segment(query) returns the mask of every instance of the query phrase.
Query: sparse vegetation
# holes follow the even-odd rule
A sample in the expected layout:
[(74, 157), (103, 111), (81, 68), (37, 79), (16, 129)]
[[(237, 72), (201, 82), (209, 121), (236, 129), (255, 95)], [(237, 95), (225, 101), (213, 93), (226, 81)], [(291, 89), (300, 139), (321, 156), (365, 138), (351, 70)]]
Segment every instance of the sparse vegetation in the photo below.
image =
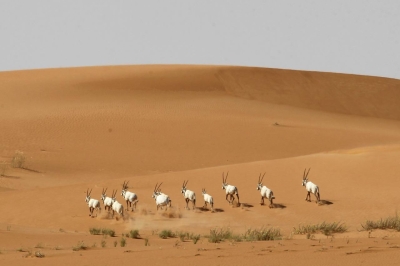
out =
[(210, 230), (210, 234), (208, 237), (209, 242), (214, 243), (218, 243), (228, 239), (236, 239), (237, 237), (237, 235), (233, 235), (232, 231), (228, 228), (216, 228)]
[(71, 249), (74, 251), (84, 250), (87, 250), (88, 248), (84, 243), (83, 241), (79, 241), (76, 246), (75, 246)]
[(196, 244), (200, 238), (200, 235), (187, 232), (177, 232), (176, 231), (175, 236), (178, 236), (181, 242), (186, 242), (184, 241), (192, 240), (194, 244)]
[(369, 230), (380, 229), (384, 230), (388, 229), (392, 229), (398, 231), (400, 231), (400, 217), (399, 217), (396, 212), (396, 215), (392, 217), (388, 217), (384, 219), (381, 218), (380, 220), (376, 221), (367, 220), (364, 224), (361, 225), (363, 229), (368, 231)]
[(323, 223), (312, 225), (300, 225), (296, 228), (295, 226), (293, 232), (295, 234), (302, 234), (300, 235), (306, 234), (307, 236), (311, 236), (311, 234), (320, 233), (321, 233), (327, 236), (331, 235), (335, 233), (343, 233), (347, 231), (347, 227), (344, 223), (338, 222), (329, 223), (323, 222)]
[(24, 163), (25, 165), (26, 158), (23, 152), (19, 151), (16, 151), (13, 157), (11, 162), (11, 166), (14, 168), (24, 168)]
[(118, 243), (117, 241), (114, 241), (113, 245), (114, 243), (114, 247), (116, 247)]
[(164, 239), (176, 237), (176, 235), (170, 230), (164, 230), (160, 232), (159, 235), (160, 238)]
[(43, 258), (46, 256), (42, 253), (40, 252), (42, 251), (36, 251), (35, 253), (35, 257), (39, 258)]
[(198, 234), (199, 235), (192, 234), (191, 233), (190, 238), (193, 242), (195, 245), (200, 239), (200, 235)]
[(139, 231), (137, 230), (131, 230), (129, 233), (129, 237), (136, 239), (139, 239), (140, 238)]
[(126, 240), (123, 236), (120, 241), (120, 245), (121, 247), (125, 247), (126, 245)]
[(111, 229), (105, 228), (97, 228), (93, 227), (89, 229), (90, 234), (93, 235), (105, 235), (113, 237), (115, 236), (115, 231)]
[(145, 244), (145, 246), (150, 246), (149, 239), (148, 238), (144, 238)]
[(90, 228), (89, 231), (91, 235), (100, 235), (101, 233), (101, 229), (99, 228)]
[(244, 240), (249, 241), (265, 241), (276, 240), (281, 239), (282, 235), (279, 229), (271, 228), (268, 229), (263, 227), (260, 229), (249, 229), (244, 233), (243, 238)]

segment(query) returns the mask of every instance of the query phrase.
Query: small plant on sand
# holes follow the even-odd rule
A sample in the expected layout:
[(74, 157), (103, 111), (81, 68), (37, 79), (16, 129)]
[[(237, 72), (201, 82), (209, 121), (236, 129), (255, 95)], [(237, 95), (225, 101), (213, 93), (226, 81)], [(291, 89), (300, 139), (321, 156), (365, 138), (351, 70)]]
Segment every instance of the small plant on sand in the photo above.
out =
[(283, 238), (279, 229), (271, 228), (268, 229), (263, 227), (264, 228), (258, 229), (249, 229), (244, 233), (243, 238), (244, 240), (249, 241), (263, 241), (278, 240)]
[(104, 248), (106, 247), (106, 241), (103, 239), (101, 242), (101, 247)]
[(176, 235), (170, 230), (164, 230), (160, 232), (159, 235), (160, 238), (164, 239), (176, 237)]
[(71, 249), (74, 251), (84, 250), (87, 250), (88, 248), (84, 243), (83, 241), (79, 241), (76, 246), (75, 246)]
[(100, 235), (101, 233), (101, 229), (99, 228), (95, 228), (93, 227), (89, 229), (90, 234), (93, 235)]
[(347, 227), (345, 224), (338, 222), (329, 223), (323, 222), (323, 223), (312, 225), (300, 225), (296, 228), (297, 227), (294, 227), (293, 232), (295, 234), (299, 234), (303, 235), (304, 234), (309, 235), (317, 233), (321, 233), (327, 236), (329, 236), (335, 233), (343, 233), (347, 231)]
[(197, 243), (200, 239), (200, 235), (198, 234), (192, 234), (191, 233), (190, 238), (193, 242), (194, 244), (198, 244)]
[(134, 239), (138, 239), (140, 238), (139, 231), (137, 230), (131, 230), (129, 233), (129, 237), (133, 238)]
[(42, 243), (38, 243), (35, 247), (36, 248), (43, 248), (44, 247)]
[(123, 236), (120, 241), (120, 245), (121, 247), (125, 247), (127, 243), (126, 244), (126, 240)]
[(115, 248), (118, 244), (117, 240), (116, 242), (115, 240), (113, 244), (114, 246)]
[(150, 246), (150, 243), (148, 238), (144, 238), (144, 239), (145, 244), (144, 242), (145, 246)]
[(229, 228), (216, 228), (210, 230), (210, 234), (208, 237), (209, 242), (213, 243), (217, 243), (221, 242), (225, 240), (231, 239), (239, 240), (239, 239), (236, 234), (235, 236)]
[(43, 258), (46, 256), (40, 251), (35, 251), (35, 257), (39, 258)]
[(400, 218), (396, 212), (396, 215), (391, 217), (388, 217), (384, 219), (380, 218), (382, 219), (375, 221), (368, 220), (363, 224), (361, 225), (363, 229), (367, 231), (377, 229), (383, 229), (381, 230), (392, 229), (398, 231), (400, 231)]
[(101, 228), (101, 233), (104, 235), (109, 235), (107, 236), (114, 237), (115, 235), (115, 231), (111, 229), (103, 228), (102, 230)]
[(190, 236), (191, 235), (187, 232), (176, 232), (176, 234), (179, 238), (181, 242), (183, 242), (187, 240), (189, 240)]
[(11, 162), (11, 166), (14, 168), (24, 168), (24, 163), (25, 165), (26, 158), (23, 152), (19, 151), (16, 151), (13, 157)]

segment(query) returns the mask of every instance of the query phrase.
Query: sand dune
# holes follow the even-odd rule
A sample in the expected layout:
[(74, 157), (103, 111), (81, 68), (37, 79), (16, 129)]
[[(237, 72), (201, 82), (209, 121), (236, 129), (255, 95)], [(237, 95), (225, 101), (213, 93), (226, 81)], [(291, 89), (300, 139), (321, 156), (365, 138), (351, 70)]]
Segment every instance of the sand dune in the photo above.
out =
[[(194, 264), (208, 263), (212, 265), (253, 261), (255, 265), (262, 265), (265, 259), (289, 263), (311, 254), (319, 258), (334, 258), (341, 262), (357, 264), (364, 260), (369, 264), (391, 258), (387, 263), (398, 263), (400, 258), (393, 255), (400, 242), (398, 233), (387, 231), (373, 231), (374, 240), (366, 231), (360, 231), (361, 223), (395, 214), (399, 206), (400, 136), (400, 81), (384, 78), (325, 73), (254, 68), (207, 66), (160, 66), (154, 65), (35, 70), (0, 73), (0, 161), (9, 162), (17, 149), (26, 155), (25, 169), (7, 168), (0, 180), (0, 234), (2, 238), (0, 261), (17, 264), (26, 263), (18, 249), (43, 250), (47, 257), (42, 260), (30, 259), (31, 263), (68, 264), (84, 260), (103, 264), (108, 261), (137, 259), (139, 263), (150, 260), (155, 263), (189, 260)], [(159, 239), (154, 232), (165, 229), (208, 234), (210, 229), (222, 226), (229, 227), (236, 232), (263, 226), (280, 228), (284, 236), (283, 240), (268, 242), (210, 244), (205, 237), (199, 244)], [(99, 199), (102, 188), (118, 189), (117, 199), (122, 203), (120, 189), (124, 180), (129, 180), (131, 187), (139, 196), (138, 211), (126, 213), (126, 220), (108, 219), (104, 211), (95, 218), (90, 218), (84, 200), (86, 189), (93, 188), (92, 196)], [(332, 238), (317, 234), (313, 240), (291, 235), (293, 227), (302, 224), (320, 223), (324, 221), (346, 223), (349, 231)], [(188, 187), (197, 193), (197, 207), (202, 206), (201, 187), (214, 196), (217, 212), (185, 210), (180, 187), (184, 180), (189, 180)], [(325, 204), (319, 205), (303, 201), (307, 193), (300, 182), (305, 167), (311, 167), (310, 180), (318, 184)], [(221, 174), (230, 171), (228, 180), (239, 188), (242, 206), (234, 208), (227, 203), (221, 185)], [(162, 189), (173, 200), (173, 207), (168, 213), (157, 212), (151, 194), (156, 182), (163, 182)], [(277, 208), (272, 209), (260, 205), (260, 196), (256, 188), (258, 175), (266, 172), (264, 183), (275, 192)], [(151, 246), (144, 246), (144, 240), (129, 239), (127, 248), (113, 248), (113, 242), (132, 229), (139, 229), (142, 236), (149, 239)], [(89, 235), (88, 227), (112, 227), (119, 237), (107, 239), (107, 248), (100, 248), (101, 237)], [(97, 244), (88, 251), (73, 252), (71, 246), (82, 240), (89, 245)], [(328, 266), (334, 261), (325, 260)]]

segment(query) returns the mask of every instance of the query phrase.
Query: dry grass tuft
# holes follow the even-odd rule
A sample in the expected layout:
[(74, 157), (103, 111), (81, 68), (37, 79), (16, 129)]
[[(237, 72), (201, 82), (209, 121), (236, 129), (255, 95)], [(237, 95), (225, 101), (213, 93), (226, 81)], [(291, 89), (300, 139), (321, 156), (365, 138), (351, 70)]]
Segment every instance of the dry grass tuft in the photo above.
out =
[(400, 231), (400, 218), (396, 213), (396, 215), (392, 217), (388, 217), (384, 219), (381, 218), (380, 220), (376, 221), (372, 221), (368, 220), (363, 224), (361, 225), (364, 230), (369, 230), (380, 229), (384, 230), (388, 229), (392, 229), (398, 231)]
[(306, 234), (308, 235), (316, 233), (322, 233), (327, 236), (331, 235), (335, 233), (343, 233), (347, 231), (347, 227), (344, 223), (338, 222), (329, 223), (323, 222), (323, 223), (312, 225), (300, 225), (296, 228), (295, 226), (292, 233), (297, 234), (302, 234), (300, 235)]
[(11, 162), (11, 166), (14, 168), (24, 168), (24, 165), (26, 161), (26, 158), (23, 152), (19, 151), (16, 151), (13, 157)]

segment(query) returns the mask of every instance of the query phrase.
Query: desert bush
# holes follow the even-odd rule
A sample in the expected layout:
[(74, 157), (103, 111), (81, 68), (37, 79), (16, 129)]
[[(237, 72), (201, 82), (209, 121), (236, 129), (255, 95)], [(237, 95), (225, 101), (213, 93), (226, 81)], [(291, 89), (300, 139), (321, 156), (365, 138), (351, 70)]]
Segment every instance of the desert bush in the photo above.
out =
[(103, 239), (101, 242), (101, 247), (104, 248), (106, 247), (106, 241)]
[(365, 223), (361, 225), (364, 230), (369, 230), (380, 229), (384, 230), (388, 229), (392, 229), (398, 231), (400, 231), (400, 218), (397, 214), (394, 216), (383, 219), (381, 218), (380, 220), (376, 221), (367, 220)]
[(137, 230), (131, 230), (129, 233), (129, 237), (136, 239), (140, 238), (139, 231)]
[(196, 234), (192, 234), (191, 233), (190, 238), (193, 242), (195, 245), (200, 239), (200, 235), (199, 234), (195, 235)]
[(216, 228), (210, 230), (210, 234), (208, 237), (209, 242), (214, 243), (218, 243), (228, 239), (231, 240), (240, 241), (240, 239), (237, 234), (235, 236), (229, 228)]
[(126, 240), (123, 236), (120, 241), (120, 245), (121, 247), (125, 247), (126, 245)]
[(118, 243), (117, 241), (114, 241), (113, 245), (114, 243), (114, 247), (116, 247)]
[(296, 228), (295, 226), (292, 233), (297, 234), (306, 234), (308, 235), (316, 233), (322, 233), (325, 235), (331, 235), (335, 233), (343, 233), (347, 231), (347, 227), (344, 223), (338, 222), (329, 223), (323, 222), (323, 223), (312, 225), (300, 225)]
[(19, 151), (16, 151), (13, 157), (11, 162), (11, 166), (14, 168), (24, 168), (24, 163), (25, 165), (26, 158), (23, 152)]
[(249, 229), (244, 233), (243, 238), (244, 240), (249, 241), (265, 241), (276, 240), (281, 239), (282, 235), (281, 234), (280, 229), (270, 228), (268, 229), (263, 227), (260, 229)]
[(93, 235), (100, 235), (101, 233), (101, 229), (99, 228), (95, 228), (93, 227), (89, 229), (90, 234)]
[(77, 243), (78, 244), (71, 249), (74, 251), (85, 250), (89, 248), (83, 243), (85, 242), (81, 241)]
[(102, 228), (104, 229), (101, 229), (101, 233), (104, 235), (109, 235), (107, 236), (114, 237), (115, 235), (115, 231), (111, 229), (106, 228)]
[(144, 245), (145, 243), (145, 246), (150, 246), (150, 243), (148, 238), (145, 238), (144, 241), (145, 241)]
[(172, 238), (177, 236), (170, 230), (163, 230), (159, 233), (159, 237), (163, 239)]

